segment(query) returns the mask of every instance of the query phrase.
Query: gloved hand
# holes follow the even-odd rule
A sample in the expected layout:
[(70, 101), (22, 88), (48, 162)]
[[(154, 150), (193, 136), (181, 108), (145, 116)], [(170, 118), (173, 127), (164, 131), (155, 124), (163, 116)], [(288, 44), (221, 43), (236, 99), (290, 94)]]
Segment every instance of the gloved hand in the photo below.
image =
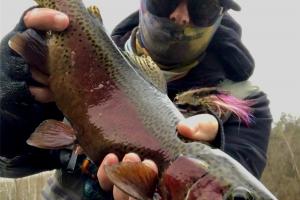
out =
[[(23, 19), (26, 27), (35, 29), (39, 31), (46, 31), (50, 30), (57, 31), (61, 31), (65, 29), (68, 25), (69, 21), (68, 17), (64, 14), (60, 12), (53, 10), (45, 8), (35, 8), (35, 9), (28, 11), (25, 15)], [(33, 85), (29, 86), (29, 90), (36, 100), (43, 103), (47, 103), (53, 101), (53, 96), (52, 92), (48, 89), (48, 76), (36, 68), (30, 65), (30, 69), (33, 80), (39, 83), (41, 86), (35, 86)]]
[[(30, 9), (26, 12), (12, 32), (7, 35), (1, 40), (0, 49), (0, 88), (1, 119), (0, 144), (0, 156), (13, 157), (17, 155), (28, 153), (29, 148), (25, 141), (33, 131), (36, 126), (46, 119), (61, 119), (61, 114), (54, 103), (48, 103), (52, 101), (52, 96), (47, 85), (47, 76), (43, 75), (37, 70), (27, 64), (22, 58), (9, 48), (9, 39), (17, 33), (25, 30), (30, 27), (37, 30), (62, 30), (67, 26), (68, 20), (67, 16), (62, 21), (60, 17), (55, 21), (58, 12), (40, 8), (38, 9)], [(59, 20), (64, 22), (61, 24)], [(43, 31), (39, 31), (42, 35)]]
[[(18, 95), (8, 95), (11, 96), (19, 96), (23, 93), (29, 90), (32, 96), (39, 102), (43, 103), (47, 103), (53, 101), (52, 93), (48, 88), (48, 77), (37, 69), (32, 66), (28, 66), (23, 59), (9, 48), (8, 44), (9, 40), (12, 36), (18, 32), (22, 32), (28, 28), (33, 28), (39, 31), (48, 30), (52, 30), (59, 31), (65, 29), (68, 25), (68, 20), (67, 16), (59, 12), (53, 10), (42, 8), (35, 8), (26, 12), (23, 17), (13, 31), (6, 36), (1, 42), (1, 68), (6, 76), (3, 81), (4, 85), (4, 89), (6, 89), (5, 85), (7, 84), (6, 78), (14, 79), (17, 81), (25, 81), (23, 82), (13, 83), (7, 88), (10, 92), (13, 91)], [(28, 84), (29, 88), (26, 88), (26, 84), (24, 82)]]
[(25, 81), (30, 81), (30, 75), (29, 68), (23, 59), (11, 50), (8, 45), (8, 42), (11, 37), (19, 31), (22, 31), (26, 29), (22, 19), (18, 24), (13, 30), (13, 31), (8, 34), (1, 40), (0, 47), (0, 71), (0, 83), (1, 91), (0, 89), (1, 99), (1, 107), (8, 105), (12, 102), (17, 102), (21, 99), (25, 99), (30, 100), (30, 94), (26, 89), (26, 85)]

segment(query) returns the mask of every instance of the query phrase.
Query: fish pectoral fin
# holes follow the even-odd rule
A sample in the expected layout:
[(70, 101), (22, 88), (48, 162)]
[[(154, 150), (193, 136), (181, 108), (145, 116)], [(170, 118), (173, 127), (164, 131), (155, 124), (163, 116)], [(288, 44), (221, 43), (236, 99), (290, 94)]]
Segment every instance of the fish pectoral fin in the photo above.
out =
[(71, 126), (60, 121), (52, 120), (46, 120), (39, 125), (31, 135), (27, 141), (26, 141), (29, 145), (40, 148), (45, 149), (59, 149), (67, 147), (73, 144), (76, 139), (75, 135), (75, 131)]
[(157, 184), (158, 178), (157, 173), (152, 169), (146, 165), (142, 163), (136, 163), (125, 162), (117, 164), (110, 166), (105, 166), (105, 171), (109, 179), (120, 189), (124, 192), (133, 197), (137, 199), (141, 199), (145, 200), (148, 199), (152, 199)]
[(11, 38), (10, 39), (8, 44), (10, 48), (20, 55), (30, 66), (37, 67), (40, 71), (46, 73), (44, 74), (49, 74), (46, 66), (48, 55), (48, 48), (46, 40), (34, 30), (32, 29), (27, 29), (27, 30), (21, 33), (17, 33)]
[(101, 13), (98, 7), (94, 5), (90, 6), (87, 8), (87, 10), (92, 17), (98, 22), (101, 24), (99, 25), (103, 25), (103, 20), (101, 14)]

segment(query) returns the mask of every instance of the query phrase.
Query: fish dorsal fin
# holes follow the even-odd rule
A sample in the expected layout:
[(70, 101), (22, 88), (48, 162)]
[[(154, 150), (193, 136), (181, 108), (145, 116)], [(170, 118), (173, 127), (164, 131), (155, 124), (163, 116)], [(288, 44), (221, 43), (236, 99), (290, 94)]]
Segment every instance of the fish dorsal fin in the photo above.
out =
[(9, 41), (9, 45), (11, 49), (12, 49), (22, 57), (28, 64), (37, 68), (41, 71), (48, 74), (47, 68), (46, 68), (48, 53), (48, 49), (46, 40), (40, 35), (35, 31), (32, 29), (28, 29), (22, 33), (18, 33), (12, 37)]
[(105, 166), (105, 170), (108, 177), (117, 187), (134, 198), (144, 200), (148, 200), (152, 199), (157, 184), (158, 178), (157, 173), (152, 169), (146, 165), (142, 163), (136, 163), (124, 162), (115, 165), (109, 166)]
[(139, 56), (132, 53), (131, 53), (124, 51), (123, 54), (128, 58), (131, 63), (133, 63), (133, 67), (142, 75), (144, 79), (150, 82), (155, 86), (161, 91), (165, 93), (166, 93), (166, 81), (164, 75), (157, 64), (152, 60), (150, 56), (144, 55)]
[(98, 7), (94, 5), (92, 5), (87, 8), (87, 9), (90, 15), (95, 19), (97, 19), (95, 20), (101, 23), (99, 24), (103, 26), (103, 22), (102, 18), (101, 13)]
[(31, 135), (27, 141), (26, 141), (29, 145), (40, 148), (45, 149), (61, 149), (69, 146), (73, 144), (76, 138), (75, 137), (75, 131), (71, 126), (60, 121), (52, 120), (46, 120), (39, 125)]
[(56, 7), (55, 0), (34, 0), (40, 7), (44, 7), (52, 9), (56, 9)]

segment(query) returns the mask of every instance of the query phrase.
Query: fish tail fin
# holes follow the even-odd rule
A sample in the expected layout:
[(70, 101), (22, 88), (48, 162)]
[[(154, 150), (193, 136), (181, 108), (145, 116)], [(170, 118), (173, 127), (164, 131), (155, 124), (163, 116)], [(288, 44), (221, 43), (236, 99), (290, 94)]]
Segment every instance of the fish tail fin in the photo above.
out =
[(75, 136), (75, 131), (71, 126), (60, 121), (52, 120), (46, 120), (39, 125), (31, 135), (27, 141), (26, 141), (29, 145), (40, 148), (45, 149), (59, 149), (67, 147), (73, 144), (76, 139)]
[(105, 166), (105, 170), (108, 177), (117, 187), (129, 195), (137, 199), (150, 200), (152, 199), (157, 183), (158, 178), (157, 177), (157, 173), (152, 169), (146, 165), (142, 163), (136, 163), (125, 162), (117, 164), (110, 166)]
[(12, 37), (9, 41), (9, 45), (11, 49), (12, 49), (22, 57), (23, 57), (26, 62), (30, 65), (37, 68), (41, 71), (47, 74), (49, 74), (46, 68), (48, 53), (48, 49), (46, 40), (34, 30), (32, 29), (28, 29), (22, 33), (18, 33)]

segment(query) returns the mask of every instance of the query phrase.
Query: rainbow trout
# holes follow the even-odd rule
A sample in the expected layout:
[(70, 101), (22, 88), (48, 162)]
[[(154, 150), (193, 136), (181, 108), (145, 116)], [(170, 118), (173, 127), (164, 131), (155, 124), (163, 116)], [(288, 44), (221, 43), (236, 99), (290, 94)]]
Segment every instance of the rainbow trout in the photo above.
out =
[[(187, 143), (178, 138), (176, 132), (176, 124), (184, 118), (166, 94), (140, 75), (114, 44), (104, 29), (99, 13), (87, 10), (81, 0), (35, 0), (40, 6), (58, 10), (67, 14), (70, 19), (70, 26), (63, 32), (48, 32), (46, 36), (46, 42), (31, 30), (18, 34), (10, 40), (10, 46), (27, 60), (31, 65), (40, 66), (47, 66), (47, 72), (50, 76), (49, 81), (57, 105), (74, 128), (50, 120), (41, 125), (37, 130), (41, 137), (46, 137), (52, 134), (51, 142), (55, 143), (75, 137), (87, 156), (98, 165), (106, 154), (112, 152), (120, 156), (130, 152), (137, 152), (141, 157), (154, 160), (158, 165), (159, 175), (141, 163), (122, 163), (105, 168), (109, 178), (116, 186), (136, 199), (151, 199), (156, 198), (178, 200), (188, 199), (211, 200), (231, 199), (262, 200), (273, 200), (277, 199), (265, 187), (240, 164), (221, 150), (213, 149), (207, 145), (200, 142), (191, 142)], [(63, 146), (64, 142), (59, 145), (55, 146)]]

